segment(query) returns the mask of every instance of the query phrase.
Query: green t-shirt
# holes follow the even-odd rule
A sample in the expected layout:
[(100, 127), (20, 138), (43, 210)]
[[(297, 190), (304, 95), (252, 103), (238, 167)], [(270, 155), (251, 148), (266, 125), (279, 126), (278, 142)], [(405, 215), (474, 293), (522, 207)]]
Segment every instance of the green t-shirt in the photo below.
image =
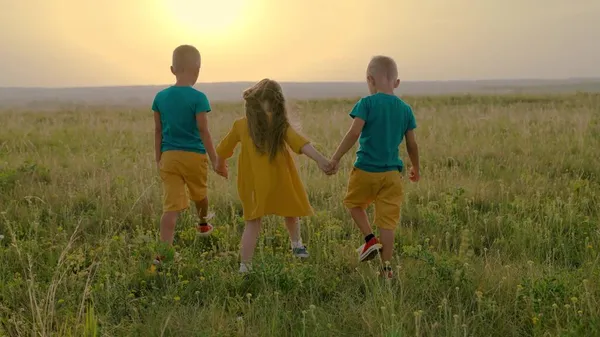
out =
[(197, 113), (207, 113), (211, 111), (209, 102), (205, 94), (189, 86), (172, 86), (161, 91), (156, 95), (152, 106), (152, 110), (159, 113), (162, 126), (162, 137), (161, 152), (165, 152), (171, 150), (177, 150), (193, 152), (205, 154), (206, 151), (201, 139), (199, 130), (197, 126), (196, 117)]
[(382, 93), (378, 93), (362, 98), (357, 102), (350, 114), (351, 118), (360, 118), (366, 122), (359, 139), (359, 146), (354, 167), (369, 172), (384, 172), (398, 170), (403, 171), (403, 163), (399, 155), (399, 147), (407, 131), (416, 128), (416, 122), (411, 107), (397, 96)]

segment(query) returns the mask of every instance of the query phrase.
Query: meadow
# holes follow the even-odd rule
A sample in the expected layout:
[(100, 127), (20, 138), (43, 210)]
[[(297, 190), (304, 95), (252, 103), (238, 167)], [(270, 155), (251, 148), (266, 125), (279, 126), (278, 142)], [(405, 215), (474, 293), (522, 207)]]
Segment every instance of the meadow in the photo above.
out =
[[(416, 113), (423, 179), (417, 184), (405, 180), (406, 200), (397, 233), (394, 277), (390, 282), (377, 277), (377, 262), (358, 264), (355, 250), (363, 241), (341, 203), (354, 155), (347, 155), (338, 176), (326, 177), (305, 157), (296, 160), (316, 215), (302, 220), (302, 235), (311, 255), (306, 261), (293, 258), (282, 219), (269, 218), (261, 235), (253, 273), (246, 278), (238, 274), (238, 249), (243, 223), (235, 186), (236, 160), (230, 161), (230, 180), (209, 174), (209, 194), (216, 230), (211, 238), (196, 237), (193, 213), (184, 213), (178, 225), (175, 243), (182, 260), (167, 262), (161, 273), (148, 272), (158, 241), (158, 222), (161, 211), (161, 188), (153, 155), (153, 118), (148, 106), (135, 109), (84, 105), (55, 112), (7, 110), (1, 112), (0, 156), (0, 336), (472, 336), (600, 336), (600, 109), (600, 94), (581, 93), (560, 95), (406, 97)], [(347, 114), (356, 100), (290, 101), (291, 113), (305, 135), (326, 155), (331, 155), (351, 122)], [(224, 136), (235, 118), (243, 115), (243, 105), (235, 103), (215, 104), (209, 120), (215, 142)], [(402, 145), (402, 158), (409, 160)]]

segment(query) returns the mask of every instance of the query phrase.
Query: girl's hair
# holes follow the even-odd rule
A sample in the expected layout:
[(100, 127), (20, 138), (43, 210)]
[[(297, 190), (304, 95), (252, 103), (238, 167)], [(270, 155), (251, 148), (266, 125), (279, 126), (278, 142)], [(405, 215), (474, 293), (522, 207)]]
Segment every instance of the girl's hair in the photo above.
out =
[[(252, 87), (247, 89), (243, 93), (243, 97), (245, 101), (245, 108), (249, 131), (250, 136), (258, 152), (262, 154), (268, 154), (270, 159), (273, 160), (279, 151), (285, 148), (285, 137), (287, 130), (290, 125), (286, 108), (286, 104), (281, 86), (275, 80), (263, 79)], [(271, 113), (270, 118), (265, 110), (267, 105)]]

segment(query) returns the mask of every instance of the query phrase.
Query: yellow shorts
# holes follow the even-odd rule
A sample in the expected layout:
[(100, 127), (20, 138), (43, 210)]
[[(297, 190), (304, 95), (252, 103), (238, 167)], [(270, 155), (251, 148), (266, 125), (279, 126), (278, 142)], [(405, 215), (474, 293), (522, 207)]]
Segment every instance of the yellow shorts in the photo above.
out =
[(398, 171), (393, 171), (377, 173), (367, 172), (354, 167), (350, 176), (346, 195), (344, 199), (344, 204), (348, 209), (357, 208), (365, 209), (374, 202), (375, 214), (374, 224), (381, 229), (393, 230), (396, 228), (401, 216), (401, 208), (404, 198), (404, 194), (402, 180), (402, 174)]
[[(204, 199), (207, 195), (207, 186), (208, 160), (206, 155), (192, 152), (182, 151), (167, 151), (162, 154), (160, 164), (160, 176), (163, 182), (163, 212), (180, 211), (189, 207), (189, 200), (200, 201)], [(189, 192), (189, 199), (185, 190), (186, 185)]]

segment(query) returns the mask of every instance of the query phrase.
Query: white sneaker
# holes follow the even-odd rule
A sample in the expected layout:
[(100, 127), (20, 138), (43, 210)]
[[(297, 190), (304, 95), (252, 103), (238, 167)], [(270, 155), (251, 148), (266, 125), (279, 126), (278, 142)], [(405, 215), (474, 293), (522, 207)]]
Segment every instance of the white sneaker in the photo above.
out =
[(248, 273), (253, 270), (251, 264), (240, 263), (239, 273), (243, 274)]

